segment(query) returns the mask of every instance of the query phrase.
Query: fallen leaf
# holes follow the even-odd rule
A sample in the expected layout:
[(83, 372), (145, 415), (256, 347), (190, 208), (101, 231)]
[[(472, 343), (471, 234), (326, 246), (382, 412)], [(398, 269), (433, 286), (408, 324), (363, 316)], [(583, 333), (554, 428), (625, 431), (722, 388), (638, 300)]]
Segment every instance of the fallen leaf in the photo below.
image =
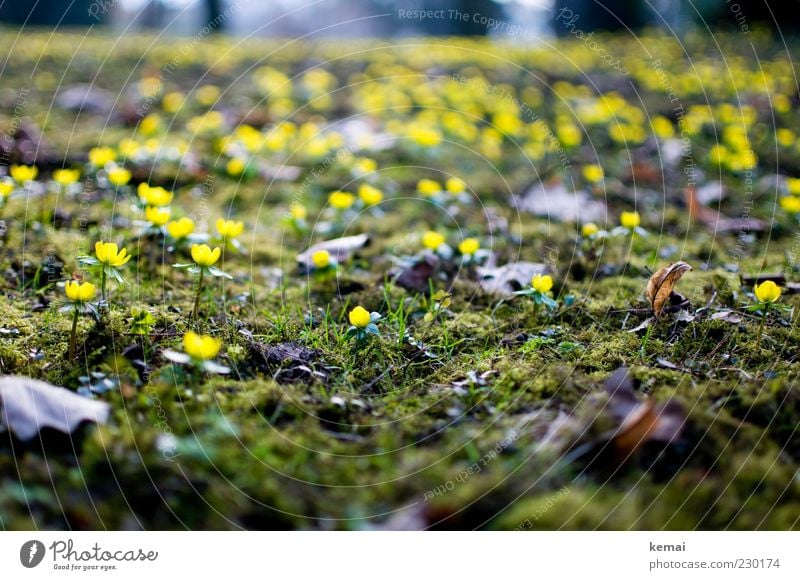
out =
[(742, 322), (742, 317), (738, 314), (731, 310), (723, 310), (713, 313), (710, 317), (710, 319), (715, 320), (722, 320), (734, 324), (738, 324)]
[(518, 209), (539, 215), (558, 222), (573, 222), (582, 223), (591, 222), (604, 223), (607, 219), (607, 207), (605, 203), (595, 199), (586, 191), (571, 191), (559, 180), (546, 183), (537, 183), (516, 199), (515, 202)]
[(529, 285), (534, 275), (539, 274), (546, 274), (549, 270), (545, 264), (528, 262), (512, 262), (495, 268), (478, 268), (477, 272), (480, 278), (478, 282), (481, 287), (488, 292), (500, 295), (510, 296), (515, 292), (521, 290)]
[(269, 374), (279, 383), (305, 382), (312, 382), (315, 378), (322, 380), (328, 377), (325, 373), (315, 368), (316, 364), (320, 357), (320, 351), (303, 346), (293, 342), (289, 342), (272, 345), (261, 343), (253, 340), (249, 343), (250, 359), (252, 363), (258, 370)]
[(687, 272), (692, 270), (691, 266), (685, 262), (679, 261), (661, 268), (652, 275), (648, 282), (646, 294), (656, 317), (660, 316), (670, 296), (677, 281)]
[(400, 271), (395, 278), (395, 282), (398, 286), (407, 290), (415, 291), (421, 293), (427, 293), (430, 288), (430, 281), (434, 275), (438, 264), (438, 259), (433, 255), (427, 255)]
[(369, 237), (366, 233), (324, 241), (313, 245), (297, 256), (297, 261), (300, 266), (309, 269), (312, 265), (311, 256), (315, 253), (323, 250), (329, 252), (331, 256), (339, 263), (346, 261), (358, 250), (365, 246), (369, 243)]
[(609, 411), (619, 422), (617, 429), (609, 435), (620, 460), (624, 460), (637, 451), (646, 441), (657, 441), (669, 444), (680, 435), (685, 419), (682, 408), (676, 401), (670, 401), (663, 405), (655, 404), (651, 399), (639, 400), (633, 387), (633, 382), (626, 367), (620, 367), (605, 381), (604, 388), (610, 397), (608, 405)]
[(109, 405), (104, 402), (85, 398), (66, 389), (41, 381), (19, 376), (5, 376), (0, 379), (0, 400), (2, 407), (0, 414), (0, 424), (15, 434), (17, 438), (24, 441), (32, 439), (44, 428), (51, 428), (68, 434), (73, 432), (83, 422), (105, 423), (109, 414)]
[(751, 231), (755, 232), (764, 230), (765, 226), (763, 222), (757, 219), (750, 217), (738, 219), (728, 217), (721, 213), (704, 205), (700, 200), (697, 191), (695, 187), (691, 186), (686, 188), (685, 193), (685, 199), (689, 215), (690, 222), (696, 220), (715, 232), (723, 233), (728, 232)]

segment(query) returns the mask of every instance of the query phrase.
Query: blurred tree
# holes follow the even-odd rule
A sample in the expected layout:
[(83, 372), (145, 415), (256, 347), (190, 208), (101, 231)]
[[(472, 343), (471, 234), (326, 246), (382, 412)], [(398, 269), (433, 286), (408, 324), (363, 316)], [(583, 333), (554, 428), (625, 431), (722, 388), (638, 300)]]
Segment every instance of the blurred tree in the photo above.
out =
[(18, 1), (7, 1), (0, 3), (0, 21), (19, 25), (72, 26), (97, 24), (99, 11), (90, 11), (92, 3), (101, 0), (74, 0), (74, 2), (68, 3), (61, 0), (38, 0), (38, 2)]
[(796, 32), (800, 29), (800, 20), (796, 17), (800, 9), (800, 2), (795, 0), (696, 0), (693, 4), (696, 10), (687, 1), (683, 0), (684, 4), (683, 11), (702, 25), (703, 21), (710, 26), (731, 26), (740, 29), (748, 30), (757, 25)]
[(217, 33), (224, 32), (226, 27), (225, 23), (224, 8), (224, 0), (206, 0), (206, 10), (207, 22), (216, 24), (213, 28), (213, 33)]
[[(638, 29), (654, 22), (653, 13), (642, 0), (559, 0), (553, 7), (554, 18), (553, 27), (556, 34), (562, 36), (570, 34), (574, 30), (580, 29), (587, 32), (597, 30), (617, 31), (628, 29)], [(568, 21), (569, 25), (565, 26)]]

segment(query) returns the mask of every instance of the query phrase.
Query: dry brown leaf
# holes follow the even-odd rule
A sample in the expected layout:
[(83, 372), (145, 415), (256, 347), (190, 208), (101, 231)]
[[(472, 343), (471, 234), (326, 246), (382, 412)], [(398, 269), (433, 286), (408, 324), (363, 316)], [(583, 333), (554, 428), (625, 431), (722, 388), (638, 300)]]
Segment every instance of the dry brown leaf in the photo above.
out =
[(648, 282), (646, 294), (656, 317), (660, 316), (670, 296), (677, 281), (687, 272), (692, 270), (691, 266), (685, 262), (679, 261), (661, 268), (652, 275)]

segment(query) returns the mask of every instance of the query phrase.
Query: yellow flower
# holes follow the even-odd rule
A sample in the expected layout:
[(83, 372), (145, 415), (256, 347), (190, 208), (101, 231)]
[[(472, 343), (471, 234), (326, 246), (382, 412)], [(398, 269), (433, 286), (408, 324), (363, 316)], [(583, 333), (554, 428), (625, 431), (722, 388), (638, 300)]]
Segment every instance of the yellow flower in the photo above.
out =
[(193, 220), (187, 217), (183, 217), (176, 221), (169, 222), (166, 227), (168, 234), (175, 239), (182, 239), (194, 232), (195, 224)]
[(760, 284), (755, 285), (754, 290), (755, 295), (759, 302), (764, 303), (771, 303), (777, 301), (781, 294), (781, 289), (775, 282), (768, 280)]
[(139, 126), (139, 130), (145, 135), (151, 135), (156, 132), (160, 125), (160, 118), (154, 114), (150, 114), (143, 118), (140, 122)]
[(354, 169), (361, 174), (367, 174), (372, 173), (377, 170), (377, 163), (374, 159), (368, 158), (360, 158), (355, 161), (354, 165)]
[(641, 221), (639, 213), (634, 211), (633, 212), (623, 211), (620, 217), (620, 222), (622, 226), (629, 229), (633, 229), (639, 226)]
[(430, 250), (434, 251), (438, 249), (441, 245), (445, 243), (445, 237), (441, 234), (435, 231), (427, 231), (423, 236), (422, 240), (424, 247)]
[(312, 261), (316, 269), (322, 269), (326, 268), (330, 265), (331, 257), (329, 252), (325, 250), (320, 250), (313, 253), (311, 257)]
[(197, 89), (196, 94), (197, 101), (202, 105), (206, 106), (210, 106), (216, 103), (220, 95), (220, 89), (214, 85), (205, 85)]
[(589, 237), (596, 234), (599, 230), (598, 226), (592, 222), (588, 222), (582, 226), (581, 232), (584, 237)]
[(306, 208), (302, 205), (298, 203), (293, 203), (290, 208), (290, 213), (292, 218), (296, 220), (304, 220), (307, 216), (307, 212)]
[(96, 167), (103, 167), (108, 163), (116, 159), (116, 154), (113, 149), (106, 147), (98, 147), (90, 150), (89, 153), (89, 159), (92, 165)]
[(466, 185), (464, 181), (458, 178), (453, 177), (448, 179), (445, 183), (445, 189), (449, 192), (455, 194), (463, 193), (466, 189)]
[(242, 221), (226, 220), (223, 218), (218, 218), (216, 222), (216, 227), (217, 231), (223, 240), (230, 240), (236, 238), (243, 232), (244, 226)]
[(366, 309), (361, 306), (357, 306), (351, 310), (349, 314), (349, 320), (352, 325), (356, 327), (361, 329), (365, 328), (370, 324), (371, 320), (370, 313)]
[(180, 109), (184, 101), (184, 97), (182, 93), (178, 92), (170, 92), (165, 95), (162, 101), (162, 105), (165, 111), (169, 113), (173, 113)]
[(77, 182), (80, 177), (80, 169), (57, 169), (53, 171), (53, 180), (61, 186), (68, 186)]
[(800, 197), (792, 195), (791, 195), (780, 198), (779, 202), (782, 209), (788, 213), (800, 213)]
[(553, 286), (553, 280), (551, 276), (547, 275), (536, 274), (532, 277), (531, 284), (532, 288), (537, 291), (544, 294), (549, 293)]
[(146, 183), (143, 182), (138, 185), (137, 192), (140, 199), (147, 205), (159, 207), (167, 206), (171, 203), (173, 195), (172, 193), (159, 186), (151, 187)]
[(429, 179), (421, 179), (417, 184), (417, 191), (422, 194), (428, 196), (432, 196), (437, 194), (442, 191), (442, 187), (437, 181)]
[(38, 169), (36, 166), (16, 165), (12, 165), (10, 168), (10, 176), (17, 182), (21, 184), (36, 179), (38, 173)]
[(171, 212), (169, 208), (162, 208), (151, 206), (146, 206), (144, 214), (145, 220), (159, 227), (164, 225), (169, 221)]
[(215, 247), (212, 251), (208, 245), (204, 244), (199, 245), (194, 243), (191, 248), (191, 255), (194, 262), (202, 267), (209, 267), (214, 265), (218, 261), (221, 254), (221, 250), (219, 247)]
[(0, 181), (0, 198), (5, 199), (12, 193), (14, 189), (14, 183), (10, 181), (2, 180), (4, 181)]
[(65, 293), (68, 299), (73, 302), (82, 303), (88, 302), (94, 298), (96, 291), (96, 289), (94, 285), (88, 282), (80, 283), (76, 281), (67, 281), (65, 285)]
[(353, 205), (355, 198), (352, 193), (341, 191), (334, 191), (329, 196), (329, 202), (331, 206), (338, 210), (345, 210), (349, 208)]
[(465, 238), (458, 246), (459, 251), (462, 255), (466, 255), (470, 256), (477, 252), (480, 247), (479, 241), (475, 238)]
[(359, 196), (365, 205), (372, 205), (379, 204), (383, 198), (383, 193), (378, 189), (368, 184), (362, 184), (359, 188), (358, 192)]
[(227, 162), (226, 169), (227, 173), (231, 176), (240, 176), (244, 172), (246, 165), (245, 161), (239, 158), (233, 158)]
[(210, 336), (206, 335), (199, 335), (192, 331), (188, 331), (183, 338), (183, 342), (184, 352), (194, 359), (203, 360), (203, 361), (213, 359), (218, 353), (221, 347), (221, 341)]
[(129, 261), (131, 256), (127, 255), (127, 251), (124, 247), (122, 250), (118, 250), (117, 243), (97, 241), (95, 247), (95, 254), (97, 259), (104, 264), (114, 267), (120, 267)]
[(604, 176), (604, 172), (601, 166), (594, 164), (583, 166), (582, 172), (584, 179), (588, 182), (593, 183), (597, 183), (603, 180)]
[(107, 171), (108, 180), (111, 184), (117, 187), (122, 186), (128, 183), (131, 178), (131, 172), (126, 169), (122, 168), (116, 168), (116, 167)]
[(786, 184), (788, 192), (795, 195), (800, 195), (800, 178), (786, 178)]

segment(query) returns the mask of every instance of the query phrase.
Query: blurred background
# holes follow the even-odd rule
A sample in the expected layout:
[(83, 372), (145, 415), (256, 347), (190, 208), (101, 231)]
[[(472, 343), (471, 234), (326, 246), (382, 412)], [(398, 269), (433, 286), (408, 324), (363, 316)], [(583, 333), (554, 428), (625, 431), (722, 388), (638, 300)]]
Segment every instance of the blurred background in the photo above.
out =
[[(515, 0), (271, 0), (92, 0), (51, 0), (23, 1), (0, 0), (0, 23), (16, 26), (102, 26), (117, 33), (154, 29), (165, 34), (192, 35), (209, 23), (214, 22), (213, 32), (247, 36), (297, 37), (307, 35), (318, 37), (395, 37), (429, 35), (482, 35), (528, 41), (555, 35), (567, 35), (578, 26), (582, 31), (632, 29), (650, 26), (665, 27), (678, 31), (699, 27), (732, 28), (779, 25), (782, 31), (796, 31), (800, 20), (796, 16), (800, 3), (796, 0)], [(406, 16), (413, 10), (440, 11), (432, 17), (417, 18)], [(474, 16), (454, 19), (452, 10)], [(571, 26), (564, 24), (576, 17)]]

